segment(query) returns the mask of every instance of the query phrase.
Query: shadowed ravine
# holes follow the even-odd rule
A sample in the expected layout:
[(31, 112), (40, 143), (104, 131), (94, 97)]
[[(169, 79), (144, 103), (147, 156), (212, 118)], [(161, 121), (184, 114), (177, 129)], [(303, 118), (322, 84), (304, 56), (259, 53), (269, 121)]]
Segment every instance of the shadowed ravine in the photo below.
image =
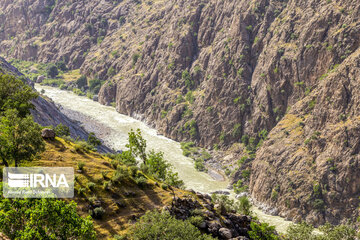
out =
[[(165, 137), (157, 134), (156, 130), (149, 127), (144, 123), (128, 116), (119, 113), (112, 107), (104, 106), (85, 97), (79, 96), (71, 92), (59, 90), (59, 89), (47, 86), (34, 85), (40, 93), (41, 88), (45, 90), (45, 95), (53, 100), (56, 104), (60, 105), (61, 111), (70, 118), (81, 123), (87, 132), (94, 132), (96, 136), (102, 139), (107, 146), (116, 149), (124, 149), (127, 141), (127, 134), (130, 129), (141, 129), (143, 135), (147, 142), (148, 148), (163, 152), (166, 159), (174, 166), (175, 170), (179, 173), (179, 177), (184, 181), (187, 188), (205, 193), (209, 193), (213, 191), (226, 189), (229, 183), (228, 181), (216, 181), (207, 174), (196, 170), (192, 159), (183, 156), (179, 143)], [(276, 226), (278, 231), (283, 232), (291, 222), (287, 221), (280, 217), (265, 214), (255, 207), (253, 210), (261, 220)]]

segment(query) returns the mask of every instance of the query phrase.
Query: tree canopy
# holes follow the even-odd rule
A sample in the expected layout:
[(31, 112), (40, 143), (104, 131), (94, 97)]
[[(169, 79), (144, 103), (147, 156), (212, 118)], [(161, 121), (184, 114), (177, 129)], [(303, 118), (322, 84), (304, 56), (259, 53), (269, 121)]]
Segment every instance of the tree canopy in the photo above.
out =
[(44, 144), (43, 140), (41, 136), (41, 127), (36, 123), (35, 123), (30, 115), (22, 118), (19, 115), (17, 109), (7, 110), (4, 115), (5, 116), (0, 117), (0, 158), (5, 166), (9, 166), (11, 163), (15, 163), (16, 168), (20, 162), (25, 161), (32, 160), (36, 155), (38, 153), (44, 150)]
[(0, 74), (0, 115), (2, 115), (6, 110), (11, 109), (16, 109), (21, 117), (23, 117), (30, 113), (30, 109), (34, 107), (31, 100), (36, 98), (38, 95), (31, 87), (26, 85), (21, 80), (17, 79), (13, 76)]
[(2, 198), (2, 185), (0, 182), (0, 190), (1, 194), (0, 199), (0, 232), (2, 232), (11, 239), (20, 239), (24, 240), (41, 239), (83, 239), (89, 240), (96, 239), (96, 235), (91, 218), (92, 217), (81, 218), (76, 211), (76, 203), (72, 202), (69, 204), (61, 200), (49, 199), (10, 199)]

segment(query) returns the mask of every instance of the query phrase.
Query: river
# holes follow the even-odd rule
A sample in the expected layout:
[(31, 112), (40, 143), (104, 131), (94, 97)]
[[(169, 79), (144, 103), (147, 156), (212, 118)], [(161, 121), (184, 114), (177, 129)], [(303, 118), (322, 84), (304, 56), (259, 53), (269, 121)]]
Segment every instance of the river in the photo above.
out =
[[(113, 107), (101, 105), (100, 103), (91, 100), (86, 97), (79, 96), (69, 91), (64, 91), (57, 88), (36, 84), (35, 89), (40, 92), (43, 88), (45, 91), (44, 95), (52, 99), (58, 105), (60, 105), (60, 110), (71, 119), (81, 122), (82, 126), (89, 132), (94, 132), (96, 136), (104, 141), (104, 144), (113, 149), (125, 149), (128, 137), (128, 132), (132, 129), (140, 129), (144, 138), (147, 140), (148, 149), (152, 149), (164, 152), (165, 159), (173, 165), (176, 172), (178, 172), (179, 176), (184, 182), (187, 188), (204, 193), (208, 193), (218, 190), (226, 190), (229, 183), (227, 180), (223, 181), (219, 181), (215, 180), (205, 173), (196, 170), (192, 159), (187, 157), (183, 156), (179, 143), (163, 136), (157, 134), (156, 130), (148, 126), (144, 123), (128, 116), (118, 113)], [(276, 216), (267, 215), (254, 206), (253, 211), (260, 220), (275, 226), (278, 232), (284, 232), (291, 221), (287, 221), (283, 218)]]

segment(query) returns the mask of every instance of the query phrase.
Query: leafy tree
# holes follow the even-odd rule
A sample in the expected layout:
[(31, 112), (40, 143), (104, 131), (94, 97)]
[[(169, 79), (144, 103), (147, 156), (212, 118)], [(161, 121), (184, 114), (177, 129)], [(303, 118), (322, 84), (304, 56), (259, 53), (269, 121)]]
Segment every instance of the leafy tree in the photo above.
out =
[(87, 80), (86, 76), (83, 75), (76, 80), (76, 85), (80, 88), (87, 86)]
[(93, 132), (90, 132), (88, 138), (87, 143), (95, 147), (99, 146), (100, 144), (101, 146), (101, 140), (98, 139)]
[(96, 94), (98, 93), (101, 87), (101, 81), (98, 79), (93, 79), (89, 81), (89, 85), (90, 91)]
[(11, 109), (16, 109), (21, 117), (23, 117), (30, 113), (30, 109), (33, 109), (34, 107), (30, 100), (34, 99), (39, 95), (29, 86), (25, 85), (22, 81), (17, 79), (13, 76), (0, 74), (0, 115), (2, 115), (6, 110)]
[(16, 167), (23, 161), (30, 161), (40, 152), (44, 151), (44, 144), (43, 140), (41, 136), (41, 129), (39, 125), (33, 121), (32, 117), (28, 116), (24, 118), (19, 118), (17, 110), (7, 110), (4, 116), (0, 118), (0, 158), (5, 166), (9, 166), (10, 163), (14, 162)]
[(58, 68), (54, 65), (52, 64), (48, 66), (47, 71), (47, 76), (51, 78), (55, 78), (59, 73)]
[(146, 166), (147, 155), (146, 154), (146, 140), (142, 137), (140, 129), (137, 129), (137, 131), (135, 133), (132, 128), (131, 130), (128, 134), (129, 138), (128, 137), (128, 142), (129, 142), (126, 146), (133, 155), (135, 157), (139, 157), (143, 162)]
[[(73, 201), (68, 204), (64, 201), (52, 199), (6, 199), (0, 197), (0, 232), (2, 232), (11, 239), (20, 239), (24, 240), (41, 239), (49, 239), (53, 240), (58, 239), (96, 239), (96, 234), (90, 217), (82, 218), (76, 213), (76, 205)], [(2, 190), (2, 185), (0, 184), (0, 190)]]
[(140, 218), (140, 220), (134, 225), (129, 234), (128, 238), (132, 240), (170, 240), (168, 239), (177, 240), (214, 240), (210, 235), (203, 234), (193, 225), (187, 220), (186, 221), (178, 220), (171, 216), (168, 212), (164, 212), (160, 213), (156, 211), (151, 211), (153, 212), (148, 212)]
[(57, 125), (54, 130), (57, 136), (70, 136), (70, 131), (69, 127), (61, 123)]
[(57, 68), (63, 71), (67, 71), (68, 69), (64, 61), (59, 61), (55, 64)]
[(323, 234), (313, 233), (314, 227), (306, 222), (300, 222), (302, 223), (290, 225), (287, 230), (285, 238), (287, 240), (336, 240), (340, 239), (345, 240), (354, 240), (358, 238), (356, 231), (354, 227), (350, 225), (342, 225), (334, 226), (328, 223), (324, 225), (319, 227), (318, 230)]
[(261, 223), (251, 222), (250, 226), (252, 230), (248, 232), (250, 239), (255, 240), (280, 240), (280, 238), (275, 232), (275, 227), (270, 225), (266, 223)]

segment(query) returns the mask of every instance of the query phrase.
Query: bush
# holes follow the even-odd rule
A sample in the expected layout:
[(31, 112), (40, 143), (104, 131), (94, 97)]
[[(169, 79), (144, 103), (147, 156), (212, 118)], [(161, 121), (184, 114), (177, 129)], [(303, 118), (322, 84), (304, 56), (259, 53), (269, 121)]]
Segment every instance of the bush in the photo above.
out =
[(81, 196), (85, 196), (86, 189), (81, 187), (77, 190), (78, 195)]
[(96, 184), (92, 182), (89, 182), (87, 185), (88, 188), (92, 191), (94, 191), (96, 186)]
[(132, 239), (141, 240), (139, 239), (154, 240), (184, 239), (199, 240), (214, 240), (210, 235), (203, 234), (193, 225), (188, 221), (177, 220), (173, 217), (167, 212), (160, 213), (156, 211), (151, 211), (153, 212), (148, 212), (140, 218), (138, 222), (133, 226), (129, 233)]
[(141, 177), (135, 179), (136, 184), (141, 188), (142, 188), (146, 187), (147, 183), (148, 182), (146, 178), (142, 176), (139, 176)]
[(73, 202), (67, 203), (65, 201), (53, 199), (10, 199), (12, 200), (2, 198), (2, 193), (0, 193), (0, 232), (4, 233), (9, 239), (68, 239), (91, 240), (96, 240), (96, 234), (90, 217), (83, 218), (79, 216), (76, 209), (77, 205)]
[(82, 170), (80, 171), (84, 170), (85, 164), (84, 162), (78, 162), (77, 165), (79, 170)]
[(277, 234), (276, 236), (275, 227), (270, 225), (266, 223), (261, 223), (259, 224), (255, 222), (251, 222), (250, 227), (251, 227), (251, 231), (248, 232), (250, 239), (255, 240), (280, 240), (280, 238)]
[(70, 131), (69, 127), (61, 123), (57, 125), (54, 130), (57, 136), (63, 137), (64, 136), (70, 136)]
[(98, 207), (94, 209), (89, 212), (92, 217), (96, 219), (102, 219), (105, 214), (105, 210), (101, 207)]
[(61, 70), (62, 71), (67, 71), (68, 69), (64, 61), (60, 61), (55, 64), (57, 68)]
[(87, 143), (94, 147), (96, 147), (100, 145), (101, 145), (101, 140), (98, 139), (93, 132), (90, 132), (88, 136), (88, 138)]
[(55, 65), (51, 64), (52, 65), (49, 65), (46, 72), (47, 72), (47, 76), (50, 78), (54, 78), (59, 74), (58, 69)]
[(168, 189), (168, 185), (166, 184), (162, 184), (161, 187), (163, 190), (167, 190)]
[(87, 86), (87, 80), (86, 76), (83, 75), (76, 80), (76, 85), (79, 87), (77, 88), (82, 88), (86, 86)]

